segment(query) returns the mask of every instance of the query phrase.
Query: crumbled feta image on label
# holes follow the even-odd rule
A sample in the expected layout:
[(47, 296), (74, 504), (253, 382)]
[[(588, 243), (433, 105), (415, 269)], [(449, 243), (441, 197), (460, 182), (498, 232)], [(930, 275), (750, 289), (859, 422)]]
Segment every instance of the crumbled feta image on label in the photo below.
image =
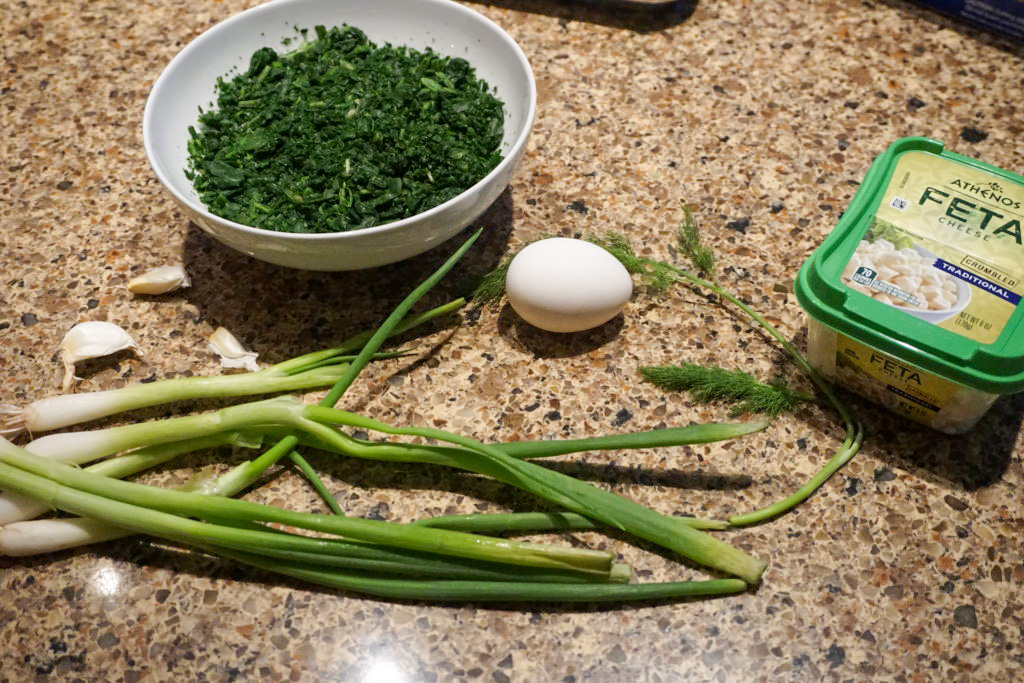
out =
[(851, 288), (884, 303), (909, 310), (932, 311), (952, 311), (963, 308), (970, 298), (970, 289), (959, 284), (956, 278), (934, 267), (936, 257), (919, 246), (905, 246), (898, 248), (892, 241), (882, 238), (873, 241), (861, 240), (843, 272), (843, 281)]

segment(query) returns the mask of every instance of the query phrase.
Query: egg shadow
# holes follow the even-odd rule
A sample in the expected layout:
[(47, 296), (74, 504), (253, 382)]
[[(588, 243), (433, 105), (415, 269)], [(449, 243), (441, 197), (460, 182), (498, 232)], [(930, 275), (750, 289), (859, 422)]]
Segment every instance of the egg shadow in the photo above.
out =
[(477, 278), (496, 267), (506, 250), (513, 225), (513, 192), (508, 188), (463, 232), (423, 254), (401, 262), (367, 270), (327, 272), (297, 270), (260, 261), (225, 246), (191, 222), (184, 242), (183, 260), (193, 285), (182, 293), (184, 315), (180, 322), (181, 327), (200, 326), (204, 329), (224, 326), (244, 342), (258, 347), (261, 361), (273, 363), (336, 343), (357, 332), (374, 328), (419, 284), (432, 274), (477, 227), (484, 227), (484, 233), (451, 273), (426, 295), (414, 310), (420, 311), (444, 304), (468, 293)]
[(509, 304), (505, 303), (499, 313), (497, 324), (499, 334), (523, 351), (528, 352), (539, 358), (561, 358), (579, 356), (601, 347), (619, 336), (624, 326), (624, 315), (620, 313), (606, 323), (588, 330), (572, 333), (556, 333), (544, 331), (524, 321), (512, 308)]

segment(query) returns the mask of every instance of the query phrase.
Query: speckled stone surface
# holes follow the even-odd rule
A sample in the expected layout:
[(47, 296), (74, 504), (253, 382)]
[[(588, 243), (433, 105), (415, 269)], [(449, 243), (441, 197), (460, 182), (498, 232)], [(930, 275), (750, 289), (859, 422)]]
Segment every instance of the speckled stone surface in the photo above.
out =
[[(0, 559), (0, 680), (162, 681), (167, 680), (523, 681), (1012, 680), (1024, 671), (1023, 396), (1002, 398), (974, 433), (941, 437), (848, 396), (863, 418), (867, 435), (862, 453), (799, 509), (771, 523), (726, 534), (728, 540), (771, 563), (759, 589), (724, 599), (621, 607), (426, 605), (317, 590), (222, 562), (132, 540), (32, 559)], [(725, 282), (803, 346), (806, 321), (791, 292), (796, 270), (834, 225), (874, 157), (902, 135), (932, 135), (956, 151), (1022, 172), (1024, 65), (1021, 48), (900, 1), (723, 0), (676, 7), (512, 0), (471, 6), (507, 28), (533, 62), (541, 96), (534, 135), (510, 188), (482, 220), (491, 230), (457, 275), (429, 296), (441, 304), (508, 251), (542, 234), (577, 235), (620, 229), (651, 255), (668, 259), (680, 200), (693, 204), (724, 267)], [(204, 339), (222, 324), (271, 362), (317, 348), (374, 324), (446, 255), (448, 246), (409, 262), (369, 272), (329, 274), (290, 271), (254, 261), (218, 245), (183, 218), (147, 166), (139, 129), (148, 88), (170, 58), (202, 30), (251, 4), (242, 0), (65, 2), (26, 0), (0, 4), (3, 64), (0, 74), (0, 400), (19, 404), (54, 393), (62, 376), (55, 355), (63, 333), (78, 320), (113, 320), (130, 330), (145, 351), (142, 359), (125, 354), (82, 365), (83, 390), (218, 371)], [(420, 356), (369, 367), (344, 404), (394, 423), (444, 427), (482, 440), (571, 437), (727, 418), (725, 408), (700, 406), (638, 382), (638, 365), (681, 361), (712, 362), (802, 382), (782, 354), (742, 320), (682, 288), (666, 300), (639, 294), (620, 318), (590, 333), (561, 338), (530, 329), (503, 307), (420, 339)], [(559, 468), (669, 513), (722, 517), (775, 501), (802, 484), (838, 447), (842, 429), (832, 413), (808, 407), (752, 437), (716, 445), (560, 458)], [(369, 464), (311, 455), (348, 514), (402, 521), (437, 513), (532, 508), (532, 500), (474, 478), (422, 467)], [(621, 552), (643, 581), (702, 577), (703, 572), (620, 538), (587, 532), (576, 541)], [(180, 293), (142, 299), (124, 287), (135, 272), (183, 260), (195, 285)], [(284, 471), (251, 498), (316, 510), (319, 503), (292, 471)], [(177, 479), (226, 453), (207, 453), (169, 472)]]

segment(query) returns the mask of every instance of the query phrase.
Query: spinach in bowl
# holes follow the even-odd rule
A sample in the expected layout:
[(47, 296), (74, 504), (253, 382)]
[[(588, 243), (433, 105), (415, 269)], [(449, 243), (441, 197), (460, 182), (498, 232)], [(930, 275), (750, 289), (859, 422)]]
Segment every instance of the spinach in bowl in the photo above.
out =
[(253, 54), (247, 72), (217, 80), (215, 107), (199, 116), (198, 126), (190, 128), (188, 176), (204, 204), (214, 214), (242, 224), (280, 232), (323, 233), (357, 230), (410, 217), (451, 199), (479, 181), (499, 163), (503, 124), (503, 106), (466, 60), (399, 46), (373, 44), (358, 27), (315, 27), (316, 38), (285, 54), (265, 46)]

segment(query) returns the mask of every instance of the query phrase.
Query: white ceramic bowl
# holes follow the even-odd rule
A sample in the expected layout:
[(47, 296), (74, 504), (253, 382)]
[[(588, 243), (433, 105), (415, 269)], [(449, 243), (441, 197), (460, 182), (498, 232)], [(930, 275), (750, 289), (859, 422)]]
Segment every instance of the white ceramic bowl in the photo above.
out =
[[(186, 46), (170, 63), (152, 87), (144, 112), (143, 131), (145, 150), (156, 176), (188, 215), (201, 228), (226, 245), (261, 260), (292, 268), (326, 271), (357, 270), (389, 264), (420, 254), (456, 235), (484, 211), (505, 189), (522, 155), (536, 114), (536, 88), (532, 70), (522, 50), (499, 26), (477, 12), (447, 0), (276, 0), (245, 11), (214, 26)], [(254, 50), (267, 46), (282, 51), (282, 38), (296, 36), (295, 27), (312, 29), (317, 24), (328, 26), (348, 24), (362, 29), (371, 41), (424, 49), (467, 60), (505, 103), (504, 137), (500, 146), (504, 159), (477, 184), (447, 202), (415, 216), (370, 228), (340, 233), (312, 234), (281, 233), (243, 225), (214, 215), (205, 208), (186, 176), (188, 127), (196, 123), (200, 106), (207, 110), (215, 100), (215, 80), (235, 68), (244, 71)]]

